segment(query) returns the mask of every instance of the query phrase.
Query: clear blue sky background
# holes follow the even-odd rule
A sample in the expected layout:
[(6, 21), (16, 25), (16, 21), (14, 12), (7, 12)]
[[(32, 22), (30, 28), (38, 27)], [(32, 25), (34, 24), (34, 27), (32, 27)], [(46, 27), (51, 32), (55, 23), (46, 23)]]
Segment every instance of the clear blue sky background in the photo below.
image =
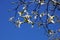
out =
[[(8, 10), (9, 9), (12, 7), (11, 4), (12, 1), (16, 1), (14, 0), (0, 0), (0, 40), (48, 40), (48, 38), (45, 34), (45, 32), (43, 28), (41, 26), (40, 30), (39, 28), (36, 28), (36, 25), (33, 29), (28, 25), (26, 24), (21, 27), (22, 28), (17, 28), (14, 24), (10, 23), (8, 22), (10, 21), (8, 21), (11, 15), (12, 13), (13, 15), (13, 12), (9, 13)], [(55, 29), (56, 29), (56, 28), (55, 27)]]

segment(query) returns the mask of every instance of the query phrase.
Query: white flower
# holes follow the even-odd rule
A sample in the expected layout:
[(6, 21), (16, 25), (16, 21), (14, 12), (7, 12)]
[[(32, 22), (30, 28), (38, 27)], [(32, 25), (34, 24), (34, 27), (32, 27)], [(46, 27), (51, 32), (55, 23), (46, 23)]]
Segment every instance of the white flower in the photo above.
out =
[(19, 16), (22, 16), (23, 12), (20, 12), (18, 11)]
[(14, 17), (12, 17), (8, 20), (11, 21), (12, 21)]
[(20, 29), (20, 25), (24, 22), (22, 22), (18, 19), (16, 22), (16, 27), (17, 25)]
[(48, 22), (55, 23), (53, 20), (54, 18), (55, 17), (48, 14), (49, 18), (48, 17)]

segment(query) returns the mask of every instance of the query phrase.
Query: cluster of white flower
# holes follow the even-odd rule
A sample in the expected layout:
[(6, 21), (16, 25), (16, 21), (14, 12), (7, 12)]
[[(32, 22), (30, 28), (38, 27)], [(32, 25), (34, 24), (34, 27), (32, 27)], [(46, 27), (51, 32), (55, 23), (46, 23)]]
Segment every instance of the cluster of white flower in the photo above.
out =
[[(21, 17), (24, 18), (24, 22), (29, 23), (29, 24), (33, 24), (34, 22), (33, 21), (32, 22), (30, 18), (31, 18), (31, 15), (29, 15), (29, 13), (26, 14), (26, 15), (23, 15), (24, 12), (18, 12), (19, 16)], [(48, 16), (49, 18), (47, 19), (48, 23), (53, 23), (53, 24), (56, 22), (53, 20), (55, 16), (51, 16), (49, 13)], [(19, 17), (18, 20), (16, 21), (16, 23), (15, 23), (17, 26), (20, 26), (23, 22), (20, 21)], [(39, 16), (40, 16), (41, 19), (43, 16), (46, 16), (46, 13), (41, 13)], [(10, 21), (13, 22), (13, 19), (14, 17), (11, 17), (9, 20)], [(37, 17), (38, 15), (36, 15), (34, 16), (34, 19), (37, 19)], [(33, 25), (32, 26), (33, 27)], [(23, 15), (23, 16), (22, 15)], [(36, 20), (37, 21), (37, 20)], [(20, 27), (19, 27), (20, 28)]]
[[(16, 13), (18, 13), (20, 17), (24, 18), (24, 22), (26, 22), (32, 24), (34, 23), (31, 19), (32, 16), (28, 14), (30, 14), (27, 10), (27, 6), (25, 4), (27, 4), (26, 2), (23, 7), (23, 9), (22, 7), (23, 11), (19, 11)], [(53, 15), (52, 17), (48, 12), (48, 14), (43, 12), (39, 14), (39, 13), (36, 12), (38, 11), (32, 11), (33, 14), (31, 15), (36, 15), (32, 18), (34, 18), (34, 20), (38, 19), (38, 16), (41, 18), (47, 15), (48, 17), (47, 22), (49, 23), (53, 23), (54, 24), (55, 23), (54, 18), (56, 16)], [(38, 4), (42, 5), (46, 3), (45, 0), (34, 0), (34, 2), (38, 2)], [(23, 23), (18, 19), (16, 22), (16, 24), (20, 24), (19, 25)], [(12, 22), (14, 21), (14, 17), (12, 17), (8, 20)], [(56, 3), (56, 1), (54, 0), (50, 0), (52, 1)], [(18, 8), (17, 7), (17, 9), (18, 9)], [(23, 15), (24, 14), (26, 15)], [(38, 15), (37, 16), (37, 14), (38, 14)]]
[[(31, 10), (30, 11), (26, 9), (28, 9), (27, 6), (28, 5), (28, 7), (31, 6), (29, 4), (31, 4), (29, 2), (28, 3), (26, 2), (26, 3), (22, 3), (23, 6), (23, 8), (22, 8), (23, 10), (21, 11), (16, 10), (17, 12), (16, 14), (18, 14), (18, 17), (16, 19), (15, 16), (12, 17), (9, 19), (10, 22), (14, 23), (17, 27), (20, 28), (21, 24), (23, 24), (23, 23), (27, 23), (32, 25), (32, 29), (34, 27), (34, 24), (38, 24), (39, 28), (42, 25), (42, 26), (45, 26), (49, 24), (52, 23), (52, 24), (55, 24), (56, 22), (60, 22), (60, 20), (55, 21), (55, 19), (54, 18), (56, 18), (56, 15), (52, 15), (49, 13), (51, 11), (48, 9), (48, 6), (47, 6), (47, 9), (40, 13), (39, 13), (40, 10), (38, 10), (39, 8), (36, 7), (36, 9), (33, 8), (33, 10)], [(34, 4), (36, 2), (39, 7), (45, 4), (48, 5), (50, 3), (46, 4), (45, 0), (34, 0)], [(53, 30), (49, 30), (49, 28), (48, 28), (48, 33), (49, 35), (52, 35), (56, 33)], [(47, 18), (46, 22), (44, 22), (45, 20), (42, 20), (43, 19), (43, 17), (48, 16), (46, 17)], [(56, 5), (57, 1), (54, 0), (50, 0), (53, 1)], [(20, 18), (24, 18), (21, 21)], [(60, 32), (60, 29), (57, 31)], [(47, 14), (46, 12), (48, 12)], [(27, 4), (25, 5), (25, 4)], [(18, 7), (17, 8), (18, 9)], [(47, 24), (47, 23), (49, 23)], [(14, 3), (14, 2), (13, 2)], [(52, 12), (52, 11), (51, 12)], [(35, 21), (36, 20), (36, 21)]]

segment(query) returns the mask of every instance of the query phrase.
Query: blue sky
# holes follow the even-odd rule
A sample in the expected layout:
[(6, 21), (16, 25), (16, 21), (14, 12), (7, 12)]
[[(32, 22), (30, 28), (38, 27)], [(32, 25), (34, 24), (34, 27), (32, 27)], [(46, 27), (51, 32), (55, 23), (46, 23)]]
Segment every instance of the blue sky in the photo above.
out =
[[(13, 13), (14, 12), (9, 13), (11, 12), (8, 12), (8, 8), (9, 9), (12, 7), (11, 4), (12, 1), (16, 1), (14, 0), (1, 0), (0, 3), (0, 40), (48, 40), (48, 38), (45, 34), (45, 32), (43, 28), (41, 26), (40, 30), (38, 27), (37, 29), (35, 25), (35, 28), (32, 29), (29, 25), (26, 24), (24, 25), (20, 28), (18, 28), (13, 24), (8, 21), (10, 17)], [(55, 27), (55, 29), (56, 29), (56, 28)]]

